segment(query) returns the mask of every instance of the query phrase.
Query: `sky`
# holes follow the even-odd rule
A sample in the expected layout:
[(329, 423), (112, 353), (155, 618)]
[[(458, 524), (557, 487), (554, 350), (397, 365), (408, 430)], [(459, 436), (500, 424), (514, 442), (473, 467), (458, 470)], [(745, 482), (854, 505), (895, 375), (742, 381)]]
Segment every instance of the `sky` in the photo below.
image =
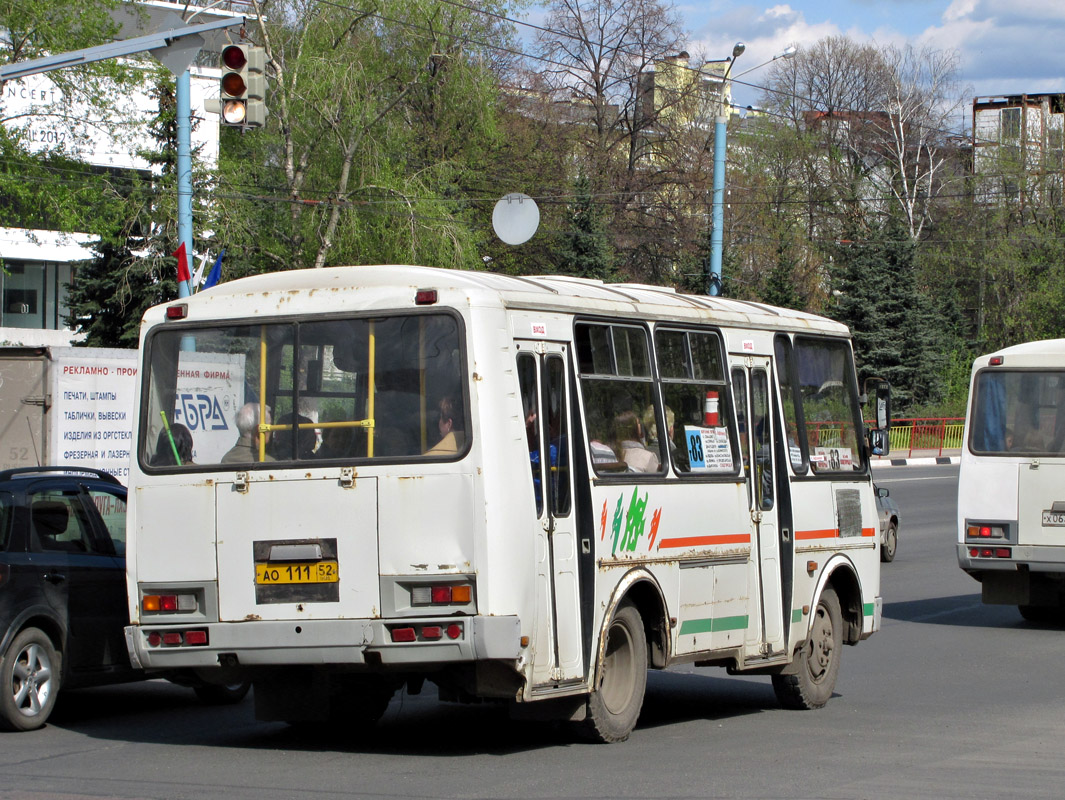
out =
[[(801, 47), (828, 36), (844, 35), (859, 42), (955, 50), (959, 56), (961, 90), (967, 106), (974, 97), (1065, 91), (1065, 0), (797, 0), (776, 4), (738, 0), (677, 0), (677, 8), (683, 16), (692, 44), (690, 52), (713, 60), (727, 57), (738, 40), (748, 46), (734, 67), (734, 75), (764, 63), (791, 44)], [(738, 105), (757, 104), (758, 90), (733, 85), (734, 100)], [(757, 85), (761, 71), (755, 68), (743, 80)]]

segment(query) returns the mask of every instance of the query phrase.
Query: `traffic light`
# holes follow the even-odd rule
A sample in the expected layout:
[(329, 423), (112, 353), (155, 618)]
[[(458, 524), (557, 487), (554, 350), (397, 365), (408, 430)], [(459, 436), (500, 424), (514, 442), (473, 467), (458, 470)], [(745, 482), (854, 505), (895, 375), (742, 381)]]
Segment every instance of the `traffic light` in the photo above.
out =
[(265, 90), (265, 80), (264, 71), (265, 57), (263, 48), (242, 44), (231, 44), (224, 47), (221, 54), (220, 112), (222, 125), (234, 127), (260, 127), (265, 124), (267, 110), (264, 102)]

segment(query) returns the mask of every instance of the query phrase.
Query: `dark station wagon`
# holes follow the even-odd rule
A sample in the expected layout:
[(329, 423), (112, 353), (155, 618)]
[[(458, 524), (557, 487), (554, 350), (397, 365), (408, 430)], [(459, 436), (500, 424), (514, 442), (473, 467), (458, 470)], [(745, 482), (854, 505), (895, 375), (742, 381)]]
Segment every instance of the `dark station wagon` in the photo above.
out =
[[(55, 704), (58, 690), (144, 679), (144, 674), (131, 666), (122, 628), (128, 624), (125, 566), (126, 489), (116, 478), (99, 470), (65, 467), (33, 467), (0, 471), (0, 727), (10, 730), (31, 730), (43, 726)], [(199, 682), (193, 675), (166, 676), (191, 687), (207, 702), (236, 702), (248, 692), (248, 685), (221, 686)]]

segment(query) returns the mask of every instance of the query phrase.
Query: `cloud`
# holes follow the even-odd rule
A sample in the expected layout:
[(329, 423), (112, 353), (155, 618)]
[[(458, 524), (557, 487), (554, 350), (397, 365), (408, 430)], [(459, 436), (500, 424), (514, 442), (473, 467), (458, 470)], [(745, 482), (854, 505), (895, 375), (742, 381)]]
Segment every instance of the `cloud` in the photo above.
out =
[(971, 84), (976, 95), (983, 96), (1003, 94), (1065, 92), (1065, 69), (1061, 57), (1061, 43), (1065, 35), (1065, 4), (1059, 0), (954, 0), (942, 16), (941, 24), (928, 28), (917, 37), (920, 44), (957, 50), (961, 57), (962, 79)]

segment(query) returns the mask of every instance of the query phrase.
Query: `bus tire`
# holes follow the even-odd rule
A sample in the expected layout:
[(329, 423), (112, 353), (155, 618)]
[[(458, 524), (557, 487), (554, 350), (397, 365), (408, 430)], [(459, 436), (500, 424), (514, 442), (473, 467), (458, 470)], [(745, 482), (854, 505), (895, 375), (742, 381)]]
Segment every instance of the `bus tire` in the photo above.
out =
[(884, 535), (884, 542), (881, 548), (881, 553), (880, 560), (885, 563), (889, 563), (893, 561), (895, 557), (897, 548), (897, 527), (895, 522), (890, 521)]
[(773, 687), (779, 702), (784, 708), (802, 710), (822, 708), (832, 696), (839, 669), (842, 646), (842, 617), (838, 598), (832, 587), (825, 587), (819, 599), (809, 636), (797, 655), (799, 661), (797, 673), (772, 676)]
[(602, 668), (599, 673), (598, 685), (588, 698), (581, 733), (588, 739), (603, 743), (624, 742), (634, 728), (641, 712), (646, 686), (648, 663), (647, 643), (641, 615), (634, 605), (626, 602), (618, 607), (607, 629)]
[(1029, 622), (1039, 624), (1048, 624), (1059, 623), (1065, 621), (1065, 610), (1060, 606), (1032, 605), (1018, 605), (1018, 609), (1023, 619)]
[(53, 709), (60, 684), (60, 662), (51, 640), (47, 634), (36, 628), (27, 628), (19, 633), (13, 640), (0, 661), (0, 727), (10, 731), (26, 731), (38, 729), (44, 725)]

